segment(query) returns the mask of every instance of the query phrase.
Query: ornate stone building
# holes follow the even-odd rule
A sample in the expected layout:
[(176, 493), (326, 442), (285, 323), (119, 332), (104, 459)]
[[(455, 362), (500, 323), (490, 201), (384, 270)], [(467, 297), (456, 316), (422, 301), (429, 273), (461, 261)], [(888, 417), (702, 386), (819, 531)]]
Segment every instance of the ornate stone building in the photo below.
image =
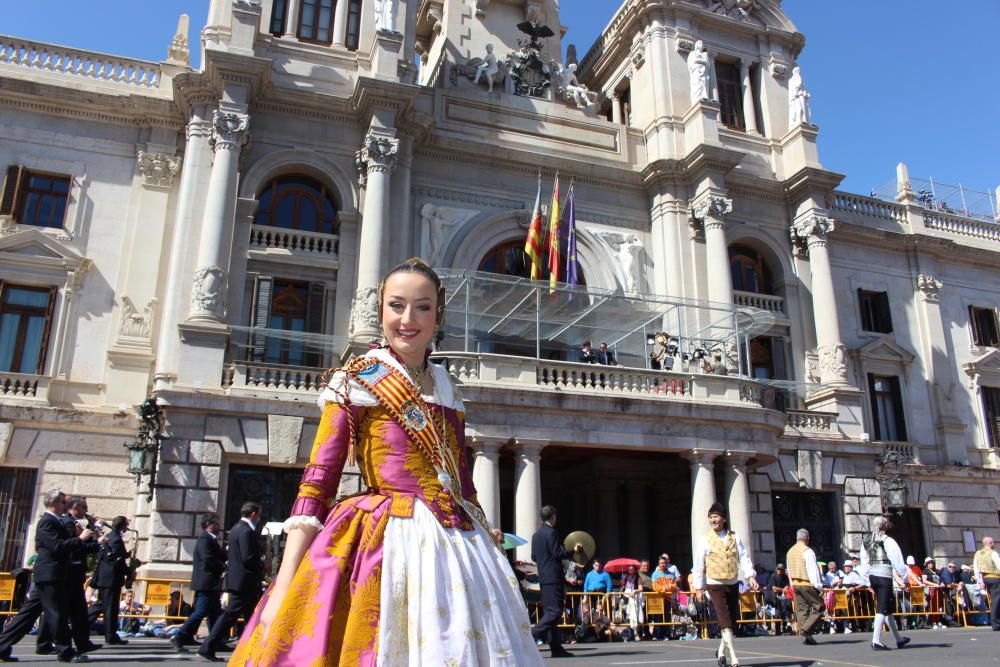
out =
[[(30, 555), (22, 540), (47, 488), (87, 494), (96, 513), (133, 515), (150, 573), (182, 573), (189, 564), (200, 511), (219, 510), (232, 522), (242, 499), (258, 498), (275, 520), (286, 512), (317, 425), (316, 395), (323, 371), (378, 336), (372, 308), (378, 279), (390, 265), (417, 253), (449, 271), (449, 325), (438, 356), (462, 383), (480, 498), (492, 521), (524, 535), (533, 531), (542, 501), (560, 505), (563, 527), (592, 531), (604, 556), (671, 554), (689, 564), (692, 524), (701, 529), (708, 504), (721, 498), (758, 561), (772, 565), (800, 526), (810, 527), (823, 557), (855, 551), (869, 520), (891, 499), (908, 552), (968, 560), (970, 543), (999, 528), (1000, 452), (1000, 226), (994, 221), (943, 210), (915, 192), (901, 164), (895, 201), (837, 191), (842, 176), (823, 168), (797, 57), (805, 42), (777, 0), (625, 0), (587, 54), (563, 61), (562, 29), (556, 0), (210, 0), (199, 69), (189, 67), (186, 16), (163, 62), (146, 62), (0, 35), (0, 164), (7, 166), (0, 215), (0, 506), (6, 535), (1, 570)], [(555, 296), (524, 280), (523, 240), (541, 174), (544, 202), (556, 172), (574, 190), (581, 285)], [(131, 407), (153, 395), (164, 409), (165, 424), (152, 501), (135, 490), (123, 445), (139, 428)], [(577, 363), (579, 344), (587, 338), (611, 343), (623, 366), (597, 369)], [(661, 370), (650, 369), (646, 337), (663, 329), (672, 355)], [(342, 491), (356, 490), (359, 477), (348, 470)]]

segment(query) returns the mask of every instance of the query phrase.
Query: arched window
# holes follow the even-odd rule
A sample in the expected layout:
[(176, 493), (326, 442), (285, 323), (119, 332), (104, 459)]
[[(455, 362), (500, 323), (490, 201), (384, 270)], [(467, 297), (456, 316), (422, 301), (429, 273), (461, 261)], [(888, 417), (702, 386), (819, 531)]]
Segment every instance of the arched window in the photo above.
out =
[(732, 245), (729, 250), (733, 290), (753, 293), (768, 294), (774, 294), (771, 275), (767, 265), (757, 251), (747, 246), (739, 245)]
[[(486, 253), (479, 265), (478, 270), (484, 272), (530, 278), (531, 262), (524, 250), (524, 239), (518, 239), (499, 244)], [(543, 254), (540, 280), (547, 280), (550, 274)], [(579, 286), (585, 286), (586, 281), (582, 271), (578, 266)], [(565, 265), (560, 270), (560, 279), (565, 281)], [(561, 259), (565, 263), (565, 253)]]
[(316, 180), (305, 175), (286, 175), (272, 179), (259, 195), (259, 204), (254, 224), (311, 232), (335, 235), (339, 232), (336, 203), (326, 187)]

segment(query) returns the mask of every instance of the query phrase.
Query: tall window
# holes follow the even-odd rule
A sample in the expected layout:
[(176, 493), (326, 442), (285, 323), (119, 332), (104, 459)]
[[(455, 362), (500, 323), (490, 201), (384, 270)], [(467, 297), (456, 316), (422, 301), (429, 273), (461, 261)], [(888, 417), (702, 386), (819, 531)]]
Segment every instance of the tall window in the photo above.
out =
[(987, 431), (987, 440), (991, 448), (1000, 449), (1000, 388), (990, 387), (981, 387), (981, 392), (984, 410), (986, 433)]
[(894, 376), (887, 377), (868, 374), (872, 412), (872, 420), (875, 440), (898, 441), (903, 441), (907, 440), (899, 378)]
[(766, 294), (773, 294), (772, 283), (769, 269), (759, 253), (755, 250), (746, 246), (734, 245), (729, 248), (730, 261), (733, 289), (739, 291)]
[[(489, 251), (480, 262), (478, 270), (490, 273), (530, 278), (531, 262), (524, 250), (524, 240), (514, 240), (500, 244)], [(545, 256), (543, 250), (541, 273), (541, 280), (548, 280), (549, 274)], [(586, 285), (586, 280), (578, 266), (578, 284), (582, 286)], [(563, 265), (560, 269), (561, 277), (565, 280), (565, 250), (562, 255)]]
[(983, 346), (996, 347), (1000, 346), (1000, 332), (998, 328), (996, 311), (992, 308), (984, 308), (969, 306), (969, 315), (974, 345)]
[(259, 197), (258, 211), (255, 217), (254, 224), (271, 226), (333, 235), (338, 233), (337, 209), (334, 200), (326, 188), (316, 180), (302, 175), (289, 175), (276, 178), (269, 182)]
[(9, 572), (21, 564), (25, 555), (26, 538), (32, 519), (31, 511), (32, 501), (35, 496), (35, 488), (37, 471), (28, 468), (0, 467), (0, 571)]
[(893, 329), (891, 320), (888, 296), (887, 292), (878, 292), (859, 289), (858, 296), (861, 326), (864, 331), (880, 333), (891, 333)]
[(745, 122), (743, 108), (743, 99), (739, 64), (729, 63), (717, 61), (715, 66), (719, 95), (721, 120), (728, 127), (732, 129), (745, 130)]
[(301, 0), (300, 13), (297, 35), (300, 40), (307, 42), (311, 42), (328, 45), (332, 43), (334, 17), (336, 4), (336, 0)]
[(358, 50), (360, 42), (360, 35), (362, 0), (344, 0), (349, 2), (348, 7), (345, 45), (348, 50)]
[(275, 279), (269, 276), (258, 275), (255, 279), (251, 323), (254, 328), (250, 343), (249, 359), (283, 365), (314, 367), (321, 364), (322, 356), (318, 344), (309, 342), (309, 337), (300, 334), (324, 333), (326, 290), (324, 283), (313, 283)]
[(287, 16), (289, 0), (273, 0), (271, 20), (269, 28), (269, 32), (275, 36), (281, 36), (284, 34), (287, 21)]
[(42, 374), (54, 302), (54, 288), (42, 288), (19, 286), (8, 284), (0, 284), (0, 372), (8, 372), (34, 374)]
[(8, 168), (0, 204), (0, 215), (11, 215), (18, 224), (55, 228), (63, 228), (69, 193), (71, 179), (67, 176), (54, 175), (31, 171), (14, 164)]

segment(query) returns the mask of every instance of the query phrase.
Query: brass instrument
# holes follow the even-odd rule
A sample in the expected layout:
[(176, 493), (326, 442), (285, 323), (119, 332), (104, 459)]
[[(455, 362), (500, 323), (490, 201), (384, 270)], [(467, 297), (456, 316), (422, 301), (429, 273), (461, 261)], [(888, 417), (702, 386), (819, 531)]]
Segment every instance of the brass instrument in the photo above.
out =
[(573, 551), (577, 543), (583, 546), (582, 551), (574, 551), (572, 559), (577, 565), (585, 565), (596, 554), (596, 544), (594, 538), (588, 533), (584, 531), (574, 531), (567, 535), (564, 541), (564, 548)]

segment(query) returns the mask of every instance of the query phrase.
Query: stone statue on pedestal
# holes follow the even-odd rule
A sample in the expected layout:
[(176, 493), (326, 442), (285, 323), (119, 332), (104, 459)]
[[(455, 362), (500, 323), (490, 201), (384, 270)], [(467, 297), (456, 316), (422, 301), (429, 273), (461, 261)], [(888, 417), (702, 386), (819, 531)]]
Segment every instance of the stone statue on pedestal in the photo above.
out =
[(486, 54), (481, 64), (476, 67), (476, 73), (473, 83), (478, 84), (481, 77), (485, 76), (488, 86), (489, 93), (493, 91), (494, 80), (499, 72), (497, 59), (493, 52), (495, 47), (491, 44), (486, 44)]
[(576, 75), (577, 63), (570, 63), (566, 68), (564, 73), (565, 87), (565, 93), (567, 100), (572, 100), (578, 108), (585, 109), (590, 107), (592, 103), (591, 94), (587, 86), (579, 82)]
[(809, 124), (811, 115), (810, 113), (809, 102), (810, 95), (805, 87), (801, 73), (800, 67), (796, 66), (793, 69), (789, 82), (789, 117), (790, 127), (794, 127), (801, 124)]
[(711, 99), (710, 69), (711, 61), (707, 51), (704, 46), (702, 40), (697, 40), (694, 47), (688, 55), (687, 62), (690, 78), (690, 97), (692, 105), (696, 104), (703, 99)]
[(375, 0), (374, 10), (375, 8), (376, 31), (395, 32), (395, 0)]

